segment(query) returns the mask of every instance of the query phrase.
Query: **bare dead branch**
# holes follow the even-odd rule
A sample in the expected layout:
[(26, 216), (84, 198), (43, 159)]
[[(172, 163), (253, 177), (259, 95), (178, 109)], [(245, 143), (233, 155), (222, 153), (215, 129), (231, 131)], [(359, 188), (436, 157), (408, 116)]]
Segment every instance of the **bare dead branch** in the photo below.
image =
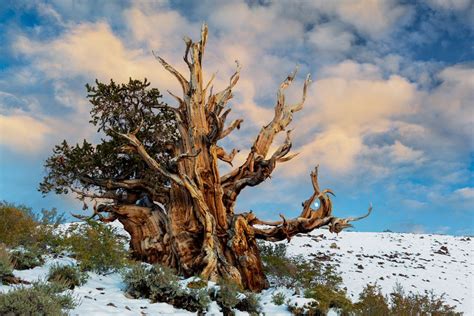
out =
[(181, 73), (180, 73), (173, 67), (169, 64), (162, 58), (160, 56), (156, 55), (154, 51), (152, 51), (152, 52), (155, 57), (165, 69), (173, 75), (174, 75), (176, 79), (177, 79), (181, 86), (183, 91), (183, 94), (186, 95), (189, 93), (189, 83), (184, 77)]
[(350, 217), (346, 218), (347, 223), (348, 222), (351, 222), (358, 221), (367, 217), (371, 214), (372, 208), (373, 210), (372, 204), (370, 204), (368, 210), (368, 211), (365, 215), (357, 217)]
[(240, 129), (240, 126), (243, 121), (243, 119), (236, 119), (224, 130), (220, 133), (219, 138), (220, 139), (222, 139), (229, 135), (235, 128)]
[(294, 105), (286, 105), (284, 92), (293, 81), (297, 72), (296, 68), (280, 85), (277, 94), (277, 103), (275, 107), (275, 113), (271, 122), (262, 128), (253, 144), (250, 152), (245, 162), (238, 168), (221, 177), (221, 182), (225, 190), (225, 196), (230, 198), (225, 202), (229, 206), (233, 205), (237, 196), (244, 187), (248, 185), (255, 185), (263, 181), (269, 177), (275, 166), (275, 162), (283, 162), (295, 157), (295, 154), (285, 159), (284, 157), (289, 151), (291, 147), (291, 142), (288, 134), (285, 142), (272, 156), (270, 160), (264, 160), (273, 142), (275, 136), (282, 131), (291, 123), (294, 112), (301, 110), (306, 97), (308, 87), (311, 81), (309, 74), (304, 83), (302, 100), (298, 103)]
[[(346, 219), (340, 219), (332, 216), (332, 202), (327, 194), (333, 194), (331, 190), (327, 189), (320, 191), (318, 180), (318, 167), (317, 165), (311, 175), (311, 179), (314, 191), (312, 195), (303, 203), (303, 209), (299, 217), (289, 220), (280, 214), (282, 221), (263, 221), (258, 219), (251, 213), (246, 215), (248, 221), (250, 225), (254, 226), (255, 232), (255, 237), (258, 238), (273, 241), (277, 241), (286, 239), (288, 240), (295, 235), (299, 233), (305, 233), (319, 227), (328, 226), (330, 231), (338, 233), (344, 229), (351, 226), (349, 222), (361, 219), (370, 215), (372, 207), (369, 207), (368, 213), (360, 217), (350, 217)], [(311, 209), (311, 206), (317, 198), (320, 201), (318, 210)], [(273, 226), (270, 228), (264, 228), (256, 227), (253, 225), (260, 225)]]
[(216, 151), (217, 157), (222, 161), (226, 162), (232, 166), (232, 161), (237, 153), (240, 151), (236, 149), (234, 149), (232, 150), (230, 154), (227, 154), (225, 150), (222, 147), (218, 146), (217, 145)]
[(190, 48), (192, 44), (192, 40), (188, 37), (186, 36), (185, 35), (183, 39), (186, 45), (185, 53), (183, 58), (185, 62), (188, 66), (189, 70), (191, 70), (192, 69), (192, 65), (190, 61), (189, 60), (189, 54)]

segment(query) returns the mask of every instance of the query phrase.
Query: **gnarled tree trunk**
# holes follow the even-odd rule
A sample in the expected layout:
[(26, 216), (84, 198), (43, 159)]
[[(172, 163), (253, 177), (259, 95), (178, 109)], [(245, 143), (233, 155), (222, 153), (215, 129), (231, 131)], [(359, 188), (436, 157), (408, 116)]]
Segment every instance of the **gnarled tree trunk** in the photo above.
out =
[[(173, 94), (178, 106), (171, 108), (176, 116), (180, 138), (173, 148), (175, 156), (171, 165), (165, 166), (149, 155), (135, 132), (121, 135), (129, 142), (131, 150), (135, 151), (148, 165), (151, 170), (169, 179), (170, 186), (162, 189), (159, 194), (140, 183), (129, 182), (115, 183), (116, 187), (127, 191), (132, 200), (126, 203), (103, 204), (94, 208), (94, 213), (103, 221), (119, 220), (131, 236), (131, 249), (136, 257), (151, 263), (160, 263), (174, 268), (184, 276), (199, 275), (204, 278), (213, 280), (228, 278), (245, 288), (254, 291), (260, 291), (268, 286), (256, 241), (260, 239), (274, 241), (289, 239), (298, 233), (308, 232), (318, 227), (329, 226), (330, 231), (339, 232), (357, 218), (339, 219), (332, 215), (332, 205), (329, 196), (330, 190), (320, 190), (317, 178), (317, 167), (311, 175), (314, 192), (304, 203), (301, 213), (296, 219), (287, 220), (281, 215), (281, 221), (267, 222), (260, 220), (252, 213), (234, 214), (234, 208), (238, 195), (245, 187), (257, 185), (269, 177), (277, 164), (288, 161), (296, 155), (289, 154), (291, 148), (290, 131), (286, 131), (286, 140), (274, 153), (269, 152), (271, 144), (278, 133), (285, 131), (295, 113), (302, 109), (310, 79), (306, 77), (301, 101), (290, 105), (286, 104), (284, 91), (293, 81), (296, 71), (287, 77), (279, 87), (274, 117), (259, 133), (245, 162), (225, 175), (219, 175), (218, 159), (231, 164), (237, 150), (228, 153), (217, 144), (243, 122), (239, 119), (225, 127), (226, 118), (230, 110), (226, 105), (232, 97), (232, 91), (239, 78), (239, 64), (226, 89), (214, 94), (211, 87), (212, 79), (204, 85), (202, 66), (208, 31), (204, 24), (199, 43), (185, 38), (186, 49), (184, 59), (189, 69), (189, 76), (186, 78), (164, 60), (157, 56), (158, 61), (178, 80), (182, 88), (182, 98)], [(150, 202), (137, 204), (138, 197), (145, 194)], [(320, 206), (316, 211), (310, 207), (318, 198)], [(110, 213), (109, 217), (102, 217), (103, 212)]]

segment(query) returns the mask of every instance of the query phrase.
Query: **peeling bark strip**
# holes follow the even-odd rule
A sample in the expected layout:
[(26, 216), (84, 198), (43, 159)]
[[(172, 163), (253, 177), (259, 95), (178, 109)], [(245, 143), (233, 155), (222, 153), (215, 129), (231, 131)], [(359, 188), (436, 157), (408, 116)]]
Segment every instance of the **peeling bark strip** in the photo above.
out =
[[(148, 153), (146, 147), (137, 136), (140, 126), (130, 133), (116, 133), (128, 142), (126, 150), (137, 154), (148, 166), (150, 171), (169, 180), (169, 186), (158, 189), (141, 180), (111, 181), (103, 183), (109, 195), (98, 196), (75, 190), (80, 197), (109, 198), (114, 202), (96, 205), (92, 216), (106, 222), (118, 219), (131, 235), (131, 248), (135, 256), (147, 262), (163, 264), (172, 267), (185, 276), (198, 275), (208, 279), (229, 278), (244, 288), (254, 291), (259, 291), (269, 286), (264, 274), (256, 240), (261, 239), (271, 241), (289, 240), (298, 233), (305, 233), (322, 226), (328, 226), (330, 231), (337, 233), (350, 226), (350, 222), (369, 216), (371, 209), (364, 217), (341, 219), (332, 216), (331, 190), (321, 190), (318, 181), (318, 167), (310, 174), (314, 192), (303, 204), (303, 208), (298, 218), (288, 219), (280, 214), (281, 220), (272, 222), (260, 220), (252, 213), (234, 214), (234, 208), (238, 195), (244, 188), (258, 185), (269, 177), (277, 165), (297, 156), (289, 153), (292, 145), (288, 127), (295, 113), (303, 108), (310, 80), (309, 74), (304, 83), (301, 101), (295, 104), (286, 104), (285, 91), (295, 78), (296, 70), (283, 81), (278, 89), (274, 118), (261, 129), (244, 163), (223, 176), (219, 174), (218, 159), (230, 164), (238, 150), (228, 152), (216, 143), (241, 127), (243, 120), (239, 119), (226, 125), (226, 118), (230, 111), (227, 104), (232, 97), (232, 90), (239, 80), (240, 70), (239, 63), (227, 87), (220, 92), (212, 93), (212, 79), (204, 85), (202, 64), (208, 33), (207, 25), (203, 25), (199, 43), (185, 37), (186, 46), (184, 60), (190, 70), (187, 78), (161, 57), (154, 55), (160, 64), (178, 80), (182, 89), (182, 97), (170, 93), (178, 103), (177, 107), (167, 108), (175, 113), (179, 132), (179, 141), (175, 143), (172, 151), (176, 156), (171, 161), (172, 168), (168, 165), (163, 165)], [(286, 139), (273, 154), (269, 152), (276, 135), (286, 131)], [(137, 191), (145, 194), (151, 201), (146, 205), (137, 206), (138, 196)], [(128, 201), (113, 198), (117, 189), (127, 192)], [(311, 206), (319, 199), (319, 208), (315, 210)], [(96, 181), (87, 178), (80, 181)], [(109, 213), (105, 218), (101, 213)]]

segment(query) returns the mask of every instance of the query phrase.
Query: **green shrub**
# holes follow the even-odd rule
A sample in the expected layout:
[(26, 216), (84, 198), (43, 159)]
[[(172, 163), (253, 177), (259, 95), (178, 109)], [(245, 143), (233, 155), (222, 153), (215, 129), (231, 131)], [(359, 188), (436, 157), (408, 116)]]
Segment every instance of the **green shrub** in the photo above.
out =
[(43, 209), (41, 212), (41, 216), (36, 216), (36, 220), (39, 224), (35, 232), (35, 246), (44, 252), (55, 253), (59, 253), (66, 248), (65, 240), (64, 235), (57, 231), (58, 226), (64, 222), (64, 214), (58, 213), (56, 209), (48, 210)]
[(44, 264), (44, 261), (40, 253), (37, 249), (27, 248), (21, 248), (15, 250), (11, 252), (11, 260), (15, 269), (20, 270), (32, 269), (37, 266)]
[(90, 221), (75, 225), (71, 225), (66, 233), (65, 245), (73, 252), (74, 257), (79, 261), (80, 268), (85, 271), (94, 271), (98, 273), (106, 273), (119, 270), (125, 266), (128, 262), (128, 253), (125, 248), (125, 241), (123, 236), (118, 235), (115, 228), (96, 221)]
[(455, 307), (448, 305), (444, 300), (444, 295), (436, 296), (432, 291), (421, 294), (405, 293), (400, 284), (397, 284), (391, 294), (391, 311), (392, 315), (431, 315), (435, 316), (440, 315), (461, 315), (461, 313), (455, 313)]
[(272, 302), (276, 305), (280, 306), (284, 304), (285, 302), (286, 297), (283, 293), (279, 292), (272, 294)]
[(0, 283), (3, 284), (6, 277), (12, 277), (13, 275), (13, 267), (11, 261), (10, 255), (4, 244), (0, 243)]
[[(201, 314), (206, 312), (211, 302), (211, 300), (207, 289), (192, 289), (184, 293), (182, 301), (187, 304), (181, 304), (182, 308), (192, 311), (197, 311)], [(189, 296), (189, 300), (185, 299)]]
[(61, 265), (58, 264), (51, 266), (48, 275), (48, 281), (61, 285), (69, 289), (73, 289), (77, 286), (83, 285), (86, 281), (88, 276), (87, 273), (82, 272), (78, 267), (71, 265)]
[(260, 254), (263, 264), (265, 274), (270, 276), (273, 285), (280, 286), (293, 287), (295, 284), (295, 277), (298, 272), (298, 268), (294, 261), (286, 257), (286, 244), (281, 243), (277, 244), (271, 244), (267, 245), (263, 243), (259, 243)]
[(230, 280), (226, 279), (221, 279), (218, 284), (219, 286), (219, 290), (214, 289), (211, 298), (213, 298), (221, 308), (224, 314), (233, 314), (232, 311), (240, 301), (239, 296), (240, 296), (239, 292), (240, 288), (236, 283)]
[[(124, 274), (123, 279), (126, 287), (125, 290), (131, 296), (137, 298), (148, 298), (154, 302), (163, 302), (168, 303), (176, 307), (188, 310), (194, 312), (202, 312), (206, 311), (210, 302), (209, 294), (205, 288), (195, 288), (191, 287), (186, 289), (181, 288), (179, 282), (179, 278), (175, 275), (175, 271), (169, 268), (159, 265), (150, 266), (140, 265), (136, 265)], [(202, 283), (198, 281), (194, 281), (195, 284)]]
[(382, 294), (380, 286), (376, 285), (372, 285), (368, 284), (359, 295), (359, 301), (354, 304), (354, 313), (357, 315), (377, 316), (382, 315), (390, 315), (390, 310), (387, 302), (387, 298)]
[(164, 302), (170, 298), (173, 298), (180, 295), (182, 291), (179, 284), (179, 279), (176, 274), (174, 270), (164, 266), (158, 265), (154, 265), (150, 271), (148, 277), (148, 285), (150, 290), (150, 294), (148, 298), (155, 302)]
[(255, 316), (253, 315), (258, 315), (262, 312), (262, 308), (260, 304), (260, 297), (254, 293), (249, 292), (245, 294), (245, 297), (240, 299), (239, 303), (235, 306), (238, 310), (248, 312), (250, 315)]
[(55, 285), (41, 283), (37, 283), (30, 287), (20, 287), (5, 293), (0, 293), (0, 315), (67, 315), (66, 310), (72, 309), (76, 306), (76, 302), (70, 294), (58, 294), (63, 289)]
[(443, 295), (439, 297), (430, 292), (426, 292), (423, 294), (405, 293), (401, 285), (397, 284), (390, 296), (390, 300), (382, 294), (380, 286), (368, 284), (364, 289), (359, 296), (359, 301), (354, 304), (354, 315), (367, 316), (390, 315), (413, 315), (452, 316), (461, 315), (461, 313), (456, 313), (454, 307), (445, 303)]
[(310, 260), (306, 260), (301, 257), (291, 259), (296, 268), (298, 272), (294, 275), (294, 280), (296, 284), (303, 288), (308, 289), (318, 285), (322, 285), (333, 290), (337, 291), (341, 290), (341, 287), (343, 283), (342, 277), (339, 275), (331, 265), (326, 265), (322, 263), (316, 259)]
[(123, 278), (126, 287), (124, 291), (134, 298), (149, 298), (150, 296), (149, 276), (153, 268), (138, 264), (133, 266), (130, 270), (124, 273)]
[[(352, 309), (352, 303), (347, 297), (345, 292), (342, 288), (342, 278), (331, 265), (326, 265), (317, 260), (308, 260), (302, 256), (290, 258), (286, 257), (286, 244), (267, 245), (261, 244), (259, 246), (265, 272), (272, 277), (276, 285), (304, 289), (305, 297), (315, 299), (318, 303), (310, 304), (302, 309), (298, 308), (293, 308), (295, 313), (299, 313), (303, 309), (310, 313), (325, 315), (331, 307), (337, 309), (343, 315), (348, 314)], [(279, 303), (283, 304), (284, 298), (276, 297)]]
[(318, 284), (306, 290), (304, 294), (306, 298), (314, 298), (317, 302), (314, 307), (314, 310), (323, 314), (326, 314), (330, 308), (337, 309), (340, 315), (349, 315), (353, 308), (352, 303), (347, 297), (345, 292), (341, 290), (336, 290), (328, 285)]

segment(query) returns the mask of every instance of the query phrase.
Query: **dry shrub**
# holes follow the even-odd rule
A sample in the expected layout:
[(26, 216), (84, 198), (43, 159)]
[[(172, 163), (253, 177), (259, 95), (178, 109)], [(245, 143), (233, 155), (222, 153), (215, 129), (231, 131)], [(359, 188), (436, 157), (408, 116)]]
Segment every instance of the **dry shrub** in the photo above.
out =
[(13, 248), (22, 245), (31, 244), (33, 240), (38, 224), (35, 219), (31, 209), (23, 205), (16, 205), (3, 201), (0, 204), (0, 218), (2, 219), (0, 222), (0, 242), (2, 242), (8, 246)]
[(34, 214), (31, 208), (21, 205), (17, 205), (3, 201), (0, 204), (0, 218), (3, 218), (0, 222), (0, 242), (5, 243), (8, 247), (13, 248), (20, 246), (31, 249), (37, 249), (43, 251), (50, 251), (54, 252), (62, 243), (61, 236), (55, 233), (57, 226), (64, 221), (64, 216), (58, 213), (56, 209), (48, 210), (41, 210), (40, 214)]

